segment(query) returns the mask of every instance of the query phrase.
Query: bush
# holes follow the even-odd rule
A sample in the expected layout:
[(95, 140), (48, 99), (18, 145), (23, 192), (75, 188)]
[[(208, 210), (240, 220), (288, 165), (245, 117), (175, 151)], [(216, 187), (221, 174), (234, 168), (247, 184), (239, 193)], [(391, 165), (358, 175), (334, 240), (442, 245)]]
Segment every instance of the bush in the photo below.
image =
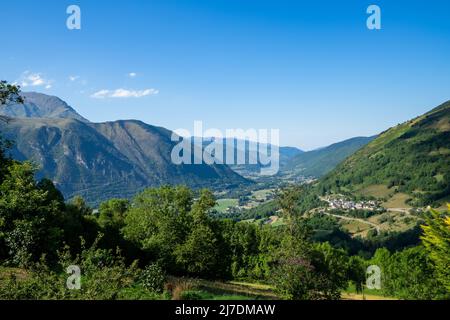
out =
[(162, 293), (163, 291), (166, 280), (166, 275), (164, 271), (158, 263), (154, 263), (147, 266), (142, 272), (140, 278), (143, 287), (152, 292), (158, 293)]
[[(59, 260), (54, 269), (49, 268), (45, 262), (44, 256), (38, 263), (34, 263), (24, 279), (18, 279), (14, 273), (0, 285), (0, 299), (11, 300), (61, 300), (65, 299), (74, 300), (78, 299), (87, 300), (114, 300), (120, 298), (119, 293), (122, 291), (131, 287), (136, 276), (136, 262), (130, 266), (126, 266), (123, 259), (118, 253), (114, 254), (111, 250), (99, 249), (96, 247), (99, 237), (89, 249), (84, 248), (81, 254), (75, 258), (71, 257), (68, 246), (65, 251), (59, 254)], [(67, 287), (68, 274), (66, 272), (66, 268), (70, 265), (75, 265), (80, 267), (81, 273), (81, 286), (80, 290), (72, 290)]]
[(188, 300), (183, 296), (185, 292), (189, 292), (193, 291), (196, 286), (194, 281), (190, 279), (180, 278), (178, 279), (173, 279), (167, 283), (166, 288), (165, 288), (167, 293), (170, 294), (172, 300)]
[(181, 294), (181, 300), (201, 300), (202, 298), (201, 292), (199, 291), (191, 290), (187, 290), (189, 291), (183, 291)]

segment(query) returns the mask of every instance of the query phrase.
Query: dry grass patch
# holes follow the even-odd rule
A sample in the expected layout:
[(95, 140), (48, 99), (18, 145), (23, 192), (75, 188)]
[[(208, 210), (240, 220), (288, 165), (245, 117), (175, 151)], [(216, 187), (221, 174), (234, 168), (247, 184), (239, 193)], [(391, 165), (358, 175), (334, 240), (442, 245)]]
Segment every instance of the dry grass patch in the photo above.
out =
[(394, 191), (389, 189), (386, 185), (379, 184), (377, 185), (371, 185), (358, 190), (358, 193), (364, 196), (371, 196), (377, 198), (381, 198), (388, 197), (390, 193)]
[(410, 208), (412, 207), (405, 202), (412, 197), (407, 194), (403, 193), (397, 193), (392, 196), (392, 197), (382, 204), (385, 208)]

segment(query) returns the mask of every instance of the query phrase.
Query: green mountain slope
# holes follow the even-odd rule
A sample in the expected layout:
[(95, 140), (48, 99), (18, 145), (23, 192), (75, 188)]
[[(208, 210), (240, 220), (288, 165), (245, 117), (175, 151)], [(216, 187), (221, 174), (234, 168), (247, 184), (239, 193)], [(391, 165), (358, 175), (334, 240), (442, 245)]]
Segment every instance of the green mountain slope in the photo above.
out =
[(450, 190), (450, 101), (449, 101), (423, 115), (392, 128), (380, 134), (377, 138), (348, 158), (320, 182), (319, 187), (324, 191), (329, 190), (375, 196), (381, 198), (403, 200), (398, 202), (398, 206), (410, 204), (417, 205), (424, 205), (438, 203), (449, 196)]
[(302, 153), (297, 155), (290, 159), (282, 169), (284, 173), (291, 173), (318, 178), (329, 172), (336, 167), (339, 163), (359, 149), (374, 139), (376, 137), (357, 137), (333, 144), (327, 147)]

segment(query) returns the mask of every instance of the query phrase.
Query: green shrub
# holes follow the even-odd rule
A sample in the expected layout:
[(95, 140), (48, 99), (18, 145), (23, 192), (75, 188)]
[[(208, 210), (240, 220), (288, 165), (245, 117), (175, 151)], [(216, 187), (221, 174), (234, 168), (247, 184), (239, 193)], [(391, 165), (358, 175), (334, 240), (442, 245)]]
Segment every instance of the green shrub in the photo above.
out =
[(200, 291), (190, 290), (189, 291), (185, 291), (181, 293), (181, 300), (200, 300), (202, 299), (202, 295)]
[(140, 280), (143, 287), (152, 292), (158, 293), (162, 293), (163, 291), (166, 280), (166, 275), (164, 271), (158, 263), (154, 263), (147, 266), (142, 272), (140, 276)]

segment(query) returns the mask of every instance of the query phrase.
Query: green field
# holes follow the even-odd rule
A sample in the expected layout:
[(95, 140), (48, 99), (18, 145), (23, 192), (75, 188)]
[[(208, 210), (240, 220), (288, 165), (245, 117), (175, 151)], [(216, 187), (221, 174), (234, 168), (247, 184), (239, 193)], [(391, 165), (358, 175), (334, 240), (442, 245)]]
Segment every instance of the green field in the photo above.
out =
[(218, 202), (217, 203), (214, 209), (221, 213), (222, 213), (226, 212), (229, 207), (234, 207), (238, 206), (238, 199), (220, 199), (216, 201)]
[(258, 190), (253, 192), (252, 195), (255, 199), (260, 200), (266, 200), (268, 196), (272, 193), (272, 190), (270, 189), (261, 189), (263, 190)]

